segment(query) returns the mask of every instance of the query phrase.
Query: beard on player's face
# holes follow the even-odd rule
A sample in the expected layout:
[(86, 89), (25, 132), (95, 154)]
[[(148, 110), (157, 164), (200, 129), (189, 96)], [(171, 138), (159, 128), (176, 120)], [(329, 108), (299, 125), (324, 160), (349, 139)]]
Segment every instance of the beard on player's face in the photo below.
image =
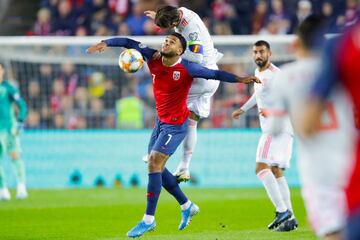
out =
[(261, 68), (265, 66), (266, 66), (267, 62), (268, 62), (268, 58), (264, 59), (259, 59), (259, 58), (255, 60), (256, 65)]
[(176, 52), (172, 51), (169, 51), (167, 52), (162, 51), (160, 52), (162, 56), (170, 58), (170, 57), (174, 57), (177, 56)]

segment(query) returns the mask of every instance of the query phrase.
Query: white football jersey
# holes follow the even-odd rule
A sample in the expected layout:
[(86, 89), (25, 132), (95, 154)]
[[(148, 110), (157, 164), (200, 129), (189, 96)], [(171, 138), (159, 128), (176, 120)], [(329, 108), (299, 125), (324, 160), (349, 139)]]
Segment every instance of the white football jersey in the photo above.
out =
[[(246, 102), (242, 108), (245, 112), (256, 104), (258, 108), (259, 112), (264, 110), (273, 109), (273, 102), (272, 98), (270, 94), (270, 86), (281, 70), (273, 64), (269, 64), (271, 65), (264, 71), (259, 71), (257, 67), (255, 71), (255, 76), (261, 80), (261, 84), (254, 84), (254, 93), (247, 103)], [(270, 133), (269, 124), (269, 118), (259, 115), (260, 125), (263, 133)], [(285, 124), (282, 124), (282, 128), (281, 132), (285, 132), (288, 133), (293, 134), (293, 130), (289, 118), (285, 115)]]
[[(199, 16), (194, 12), (184, 7), (180, 7), (179, 10), (183, 12), (182, 18), (179, 25), (175, 29), (175, 31), (181, 34), (186, 40), (189, 46), (186, 50), (183, 56), (187, 60), (199, 63), (205, 67), (210, 66), (216, 64), (223, 55), (217, 51), (214, 47), (212, 39), (207, 28)], [(198, 46), (192, 51), (190, 47), (190, 43), (198, 43)]]
[[(351, 102), (346, 93), (339, 86), (332, 94), (327, 102), (326, 107), (321, 120), (321, 131), (310, 137), (298, 139), (299, 147), (299, 167), (307, 174), (302, 179), (304, 183), (314, 184), (325, 181), (332, 181), (336, 184), (343, 185), (349, 165), (349, 159), (352, 158), (355, 129)], [(292, 122), (296, 133), (297, 128), (303, 120), (303, 115), (305, 104), (319, 68), (319, 61), (313, 58), (309, 58), (290, 63), (284, 66), (271, 87), (271, 93), (275, 103), (275, 110), (280, 112), (284, 111), (288, 113)], [(338, 171), (343, 180), (338, 177), (328, 177), (327, 175)], [(274, 120), (271, 125), (272, 130), (279, 128), (276, 125), (279, 121)], [(325, 164), (330, 161), (333, 164)], [(321, 169), (325, 171), (318, 171)]]

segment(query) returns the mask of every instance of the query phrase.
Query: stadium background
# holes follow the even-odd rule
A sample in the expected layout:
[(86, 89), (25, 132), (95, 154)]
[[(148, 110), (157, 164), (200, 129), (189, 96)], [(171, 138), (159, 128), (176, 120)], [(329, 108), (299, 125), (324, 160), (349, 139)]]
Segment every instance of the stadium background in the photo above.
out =
[[(125, 74), (117, 67), (117, 58), (121, 49), (109, 50), (106, 54), (93, 56), (85, 55), (85, 48), (111, 35), (129, 35), (157, 49), (164, 34), (142, 14), (145, 9), (154, 9), (162, 3), (188, 7), (200, 15), (214, 37), (216, 47), (225, 54), (220, 63), (220, 67), (238, 74), (252, 74), (255, 66), (251, 57), (251, 45), (258, 39), (268, 40), (272, 46), (274, 63), (280, 65), (294, 59), (291, 50), (292, 35), (298, 23), (310, 13), (321, 13), (330, 21), (328, 32), (334, 33), (353, 20), (357, 1), (328, 0), (324, 1), (290, 0), (254, 1), (250, 0), (234, 1), (219, 0), (185, 1), (71, 0), (15, 1), (2, 1), (0, 15), (1, 23), (0, 38), (0, 61), (4, 64), (8, 79), (18, 86), (28, 105), (29, 112), (23, 137), (23, 156), (27, 164), (28, 182), (29, 188), (83, 186), (127, 186), (138, 185), (143, 186), (146, 182), (146, 165), (142, 163), (141, 157), (145, 153), (150, 130), (154, 123), (154, 102), (151, 86), (151, 78), (146, 67), (134, 75)], [(254, 155), (259, 135), (259, 125), (255, 108), (250, 111), (241, 120), (231, 120), (231, 112), (245, 102), (251, 94), (252, 88), (242, 85), (221, 84), (213, 99), (211, 116), (199, 122), (199, 139), (192, 166), (194, 179), (189, 185), (212, 187), (227, 187), (260, 186), (254, 173)], [(293, 167), (287, 174), (291, 186), (299, 186), (296, 171)], [(179, 152), (169, 161), (170, 169), (174, 167), (180, 157)], [(291, 164), (296, 165), (296, 153)], [(15, 183), (10, 177), (10, 181), (13, 187)], [(13, 37), (18, 35), (31, 37)]]

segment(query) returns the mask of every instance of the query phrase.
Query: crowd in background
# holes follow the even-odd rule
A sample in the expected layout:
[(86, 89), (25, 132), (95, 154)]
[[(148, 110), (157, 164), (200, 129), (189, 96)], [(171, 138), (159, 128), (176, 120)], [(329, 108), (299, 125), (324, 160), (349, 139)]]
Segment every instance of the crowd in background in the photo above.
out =
[[(188, 7), (200, 15), (212, 34), (218, 35), (241, 34), (291, 34), (305, 17), (314, 12), (322, 14), (328, 19), (329, 25), (328, 32), (337, 32), (356, 19), (358, 0), (257, 0), (213, 0), (179, 1), (81, 0), (43, 0), (38, 12), (38, 18), (34, 25), (34, 29), (28, 34), (37, 35), (73, 35), (80, 36), (95, 35), (99, 36), (122, 35), (159, 35), (164, 33), (158, 28), (142, 13), (148, 9), (155, 9), (161, 3)], [(61, 64), (33, 64), (29, 67), (29, 63), (13, 62), (11, 68), (23, 70), (14, 72), (12, 79), (18, 79), (21, 91), (29, 107), (27, 127), (31, 129), (48, 128), (56, 129), (117, 128), (151, 128), (154, 123), (155, 113), (151, 77), (146, 67), (131, 76), (120, 71), (117, 66), (85, 66), (68, 62)], [(243, 119), (235, 121), (231, 118), (231, 112), (243, 104), (250, 97), (251, 89), (243, 85), (221, 84), (214, 97), (210, 117), (200, 121), (200, 128), (259, 127), (257, 110), (253, 109)], [(239, 74), (246, 73), (239, 65), (224, 65), (220, 68)]]
[(312, 13), (322, 14), (329, 22), (329, 32), (336, 32), (355, 20), (357, 11), (357, 0), (240, 0), (202, 0), (192, 1), (170, 0), (165, 1), (157, 0), (43, 0), (37, 15), (37, 20), (29, 34), (38, 35), (74, 35), (78, 36), (93, 35), (99, 36), (118, 35), (153, 35), (164, 34), (143, 13), (146, 10), (154, 10), (161, 4), (168, 4), (187, 7), (198, 13), (208, 27), (210, 33), (215, 35), (248, 34), (293, 34), (299, 22)]

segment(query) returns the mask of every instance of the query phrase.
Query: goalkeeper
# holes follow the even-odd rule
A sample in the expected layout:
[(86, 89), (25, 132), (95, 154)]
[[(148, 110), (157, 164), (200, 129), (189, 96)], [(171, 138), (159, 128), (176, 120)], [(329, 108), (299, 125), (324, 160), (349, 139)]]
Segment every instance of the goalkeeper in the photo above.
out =
[[(10, 200), (11, 197), (6, 182), (5, 173), (3, 167), (3, 160), (6, 154), (9, 153), (11, 158), (14, 171), (17, 182), (17, 198), (22, 199), (27, 197), (27, 193), (25, 185), (25, 169), (24, 162), (20, 159), (19, 134), (23, 127), (23, 123), (26, 116), (26, 104), (19, 94), (18, 90), (7, 81), (4, 78), (4, 70), (3, 65), (0, 64), (0, 200)], [(17, 106), (19, 111), (16, 119), (13, 104)]]

